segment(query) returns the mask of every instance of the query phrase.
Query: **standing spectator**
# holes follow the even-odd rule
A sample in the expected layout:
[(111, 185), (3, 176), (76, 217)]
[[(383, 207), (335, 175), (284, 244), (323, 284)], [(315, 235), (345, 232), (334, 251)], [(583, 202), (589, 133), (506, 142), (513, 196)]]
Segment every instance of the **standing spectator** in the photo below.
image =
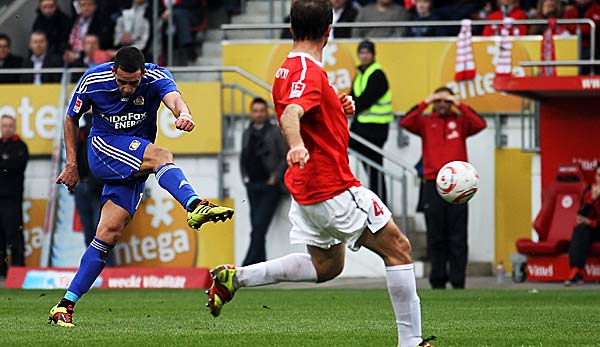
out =
[[(11, 40), (9, 36), (0, 32), (0, 69), (11, 68), (21, 68), (23, 63), (23, 58), (19, 56), (16, 56), (11, 53)], [(4, 74), (0, 73), (0, 83), (19, 83), (19, 74)]]
[[(376, 4), (370, 4), (360, 9), (355, 22), (390, 22), (405, 21), (409, 20), (409, 16), (407, 12), (403, 7), (396, 4), (391, 0), (377, 0)], [(353, 28), (353, 37), (360, 38), (389, 37), (400, 37), (405, 36), (406, 28), (400, 27), (375, 27), (371, 28)]]
[(574, 229), (571, 241), (569, 247), (569, 259), (571, 270), (569, 278), (565, 283), (566, 286), (577, 285), (583, 283), (583, 273), (589, 249), (592, 243), (600, 240), (600, 164), (598, 164), (595, 171), (595, 183), (585, 188), (580, 201), (580, 206), (577, 217), (577, 224)]
[[(44, 32), (39, 31), (37, 32), (32, 32), (30, 36), (29, 48), (31, 52), (31, 56), (23, 61), (23, 68), (33, 68), (37, 70), (44, 68), (60, 67), (63, 66), (63, 61), (59, 56), (48, 52), (48, 45), (46, 36)], [(38, 84), (45, 83), (56, 83), (61, 81), (61, 74), (57, 73), (36, 73), (34, 74), (23, 74), (21, 77), (21, 82)]]
[(2, 115), (0, 119), (1, 128), (0, 147), (0, 276), (6, 277), (8, 265), (6, 261), (7, 257), (7, 248), (11, 249), (11, 265), (16, 266), (25, 266), (24, 251), (23, 218), (22, 208), (24, 173), (29, 156), (27, 145), (16, 135), (16, 123), (14, 117), (7, 115)]
[[(179, 48), (183, 50), (187, 63), (193, 63), (197, 58), (196, 45), (202, 46), (202, 42), (196, 42), (195, 33), (195, 28), (201, 27), (206, 21), (206, 0), (163, 0), (163, 2), (171, 2), (173, 11), (172, 15), (176, 41)], [(166, 29), (168, 29), (168, 25), (169, 11), (165, 6), (161, 18)], [(162, 46), (166, 47), (166, 44)]]
[[(508, 17), (517, 20), (521, 20), (528, 19), (527, 14), (522, 10), (516, 2), (516, 0), (498, 0), (499, 8), (497, 11), (490, 13), (487, 19), (490, 20), (502, 20)], [(500, 33), (501, 25), (488, 25), (484, 27), (482, 35), (485, 36), (493, 36)], [(527, 26), (523, 24), (518, 25), (513, 25), (510, 35), (518, 36), (527, 34)]]
[[(468, 255), (467, 232), (468, 210), (467, 204), (449, 204), (437, 194), (435, 180), (439, 171), (444, 164), (456, 160), (467, 161), (466, 138), (477, 133), (486, 127), (485, 121), (471, 108), (457, 99), (448, 87), (439, 87), (431, 96), (412, 108), (400, 122), (400, 126), (421, 137), (423, 162), (423, 174), (426, 181), (423, 187), (423, 207), (425, 215), (427, 230), (428, 253), (431, 260), (431, 272), (428, 278), (433, 289), (444, 289), (449, 279), (453, 288), (460, 289), (465, 287), (465, 275)], [(433, 110), (431, 114), (423, 117), (423, 111), (433, 102)], [(454, 113), (452, 106), (457, 107), (461, 114)], [(449, 273), (446, 271), (449, 263)]]
[[(351, 131), (364, 138), (379, 148), (382, 148), (387, 140), (389, 131), (389, 123), (394, 120), (391, 102), (392, 96), (387, 79), (380, 64), (375, 61), (375, 45), (370, 41), (362, 41), (358, 47), (358, 55), (361, 63), (357, 68), (357, 74), (354, 80), (351, 95), (355, 101), (355, 117), (350, 127)], [(369, 174), (369, 189), (377, 194), (386, 205), (387, 203), (387, 194), (385, 180), (382, 172), (370, 166), (365, 164), (365, 168)], [(351, 138), (348, 146), (380, 165), (383, 165), (383, 156)]]
[[(587, 18), (593, 20), (596, 25), (596, 37), (597, 39), (600, 32), (600, 5), (594, 0), (575, 0), (575, 5), (567, 9), (564, 14), (563, 19)], [(585, 60), (590, 59), (590, 35), (591, 29), (589, 25), (579, 25), (582, 37), (581, 42), (580, 59)], [(598, 73), (599, 67), (592, 67), (587, 66), (583, 67), (580, 67), (580, 74)], [(566, 26), (567, 30), (572, 34), (577, 34), (577, 24), (571, 24)], [(598, 38), (596, 41), (596, 60), (600, 55), (597, 49), (600, 47)]]
[(68, 43), (69, 49), (66, 50), (63, 57), (65, 63), (70, 64), (78, 58), (83, 49), (83, 44), (84, 38), (87, 33), (92, 33), (97, 35), (100, 40), (100, 47), (103, 49), (108, 49), (112, 47), (113, 37), (112, 32), (114, 25), (110, 18), (102, 18), (97, 12), (96, 0), (78, 0), (76, 10), (78, 10), (78, 14), (73, 21), (68, 39)]
[(283, 176), (287, 167), (286, 158), (287, 148), (279, 127), (271, 123), (269, 119), (267, 102), (261, 98), (255, 98), (251, 104), (250, 124), (243, 134), (242, 141), (242, 151), (240, 159), (241, 174), (245, 185), (250, 206), (250, 213), (252, 229), (250, 246), (243, 262), (244, 266), (266, 261), (265, 239), (269, 226), (276, 210), (282, 193)]
[[(415, 6), (410, 11), (411, 20), (416, 22), (423, 21), (434, 21), (441, 20), (441, 18), (432, 12), (432, 0), (417, 0)], [(410, 26), (407, 31), (407, 37), (422, 37), (441, 36), (442, 32), (441, 27), (429, 26)]]
[(79, 181), (74, 191), (75, 203), (83, 230), (84, 236), (84, 241), (87, 248), (94, 238), (99, 220), (101, 207), (101, 199), (103, 183), (93, 176), (88, 163), (88, 154), (87, 141), (92, 125), (92, 113), (87, 113), (83, 115), (80, 125), (76, 150), (77, 169), (79, 176)]
[(147, 48), (148, 42), (150, 35), (150, 22), (146, 17), (148, 5), (145, 0), (134, 0), (131, 8), (122, 11), (121, 15), (117, 20), (115, 28), (114, 39), (113, 43), (115, 47), (121, 47), (131, 45), (143, 51)]
[(69, 36), (71, 20), (58, 6), (56, 0), (40, 0), (36, 18), (33, 24), (32, 31), (41, 31), (45, 33), (48, 41), (49, 51), (54, 54), (62, 55), (66, 48), (67, 42)]
[[(333, 26), (337, 23), (343, 23), (354, 22), (358, 14), (358, 12), (352, 4), (352, 1), (346, 0), (329, 0), (333, 11)], [(352, 33), (352, 28), (333, 28), (330, 37), (333, 38), (350, 38)]]
[[(562, 18), (563, 14), (563, 10), (562, 5), (560, 0), (539, 0), (535, 13), (532, 19), (549, 19), (553, 18), (555, 19)], [(547, 30), (547, 25), (534, 24), (529, 27), (528, 35), (541, 35)], [(556, 25), (555, 30), (552, 32), (556, 35), (559, 35), (566, 31), (563, 26)]]

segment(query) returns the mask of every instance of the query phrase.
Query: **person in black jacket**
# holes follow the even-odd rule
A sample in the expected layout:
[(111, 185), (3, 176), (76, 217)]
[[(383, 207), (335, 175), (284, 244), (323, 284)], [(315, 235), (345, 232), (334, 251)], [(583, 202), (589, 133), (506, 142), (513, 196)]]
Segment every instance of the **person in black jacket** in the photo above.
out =
[[(11, 40), (9, 36), (0, 32), (0, 69), (9, 68), (21, 68), (23, 61), (22, 57), (13, 55), (11, 52)], [(19, 74), (4, 74), (0, 73), (0, 83), (19, 83)]]
[[(344, 0), (330, 0), (330, 3), (333, 10), (333, 26), (337, 23), (343, 23), (354, 22), (359, 12), (353, 7), (352, 1)], [(333, 28), (332, 38), (350, 38), (352, 34), (352, 28)]]
[(2, 115), (0, 119), (1, 128), (0, 147), (0, 276), (6, 276), (8, 266), (7, 261), (7, 248), (11, 249), (11, 265), (16, 266), (25, 266), (24, 252), (23, 217), (22, 209), (24, 173), (29, 157), (28, 148), (16, 133), (16, 126), (15, 119), (8, 115)]
[(35, 19), (32, 27), (32, 31), (41, 31), (46, 33), (49, 48), (48, 51), (54, 54), (62, 55), (66, 47), (70, 29), (71, 18), (63, 12), (58, 6), (56, 0), (40, 0), (36, 18)]
[(281, 196), (283, 188), (283, 176), (287, 167), (286, 156), (287, 148), (281, 132), (278, 126), (272, 124), (269, 120), (268, 106), (265, 100), (261, 98), (255, 98), (251, 104), (250, 124), (243, 134), (242, 141), (242, 151), (240, 159), (241, 174), (245, 185), (250, 206), (250, 213), (252, 229), (251, 240), (248, 251), (243, 263), (244, 266), (266, 261), (265, 237)]
[[(44, 68), (63, 67), (63, 62), (60, 56), (48, 52), (48, 44), (46, 34), (40, 31), (31, 32), (29, 46), (31, 54), (23, 63), (23, 68), (33, 68), (37, 70)], [(61, 79), (61, 74), (57, 73), (36, 73), (34, 74), (23, 74), (20, 79), (22, 83), (32, 83), (36, 84), (49, 83), (58, 83)]]

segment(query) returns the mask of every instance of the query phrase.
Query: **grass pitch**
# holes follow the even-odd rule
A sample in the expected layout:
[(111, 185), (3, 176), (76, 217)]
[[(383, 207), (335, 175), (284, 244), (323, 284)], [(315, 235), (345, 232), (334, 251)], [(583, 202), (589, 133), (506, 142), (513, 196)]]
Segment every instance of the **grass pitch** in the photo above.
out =
[[(226, 305), (219, 318), (212, 318), (204, 306), (206, 295), (200, 290), (92, 290), (76, 306), (75, 329), (68, 329), (46, 324), (49, 310), (65, 291), (0, 289), (0, 346), (181, 346), (242, 347), (265, 346), (396, 346), (396, 329), (387, 290), (325, 289), (249, 289), (238, 292), (234, 300)], [(600, 316), (600, 290), (561, 290), (532, 293), (525, 290), (489, 290), (441, 291), (421, 290), (424, 336), (437, 335), (435, 345), (442, 347), (482, 346), (497, 347), (508, 346), (531, 347), (600, 346), (600, 332), (598, 320)]]

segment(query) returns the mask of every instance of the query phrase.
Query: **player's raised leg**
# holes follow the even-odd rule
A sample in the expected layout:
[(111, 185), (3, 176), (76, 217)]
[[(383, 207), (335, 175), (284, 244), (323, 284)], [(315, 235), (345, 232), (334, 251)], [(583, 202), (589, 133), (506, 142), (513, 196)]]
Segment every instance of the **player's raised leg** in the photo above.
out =
[(307, 246), (309, 254), (297, 253), (290, 254), (283, 257), (243, 267), (236, 267), (232, 265), (221, 265), (211, 271), (213, 283), (207, 292), (208, 298), (208, 304), (211, 314), (216, 317), (219, 315), (224, 304), (232, 299), (235, 292), (242, 287), (252, 287), (283, 282), (313, 282), (318, 283), (330, 280), (338, 276), (344, 268), (344, 244), (340, 243), (327, 249), (311, 246)]
[(122, 234), (122, 232), (127, 224), (131, 219), (131, 215), (129, 211), (119, 206), (109, 199), (102, 207), (101, 216), (97, 229), (96, 236), (84, 253), (81, 259), (79, 268), (65, 295), (59, 303), (51, 309), (49, 317), (49, 323), (53, 322), (60, 326), (67, 327), (74, 327), (72, 318), (75, 304), (92, 286), (94, 282), (100, 274), (106, 264), (106, 258)]
[(211, 203), (207, 200), (200, 199), (192, 186), (189, 182), (182, 169), (173, 163), (173, 156), (171, 152), (166, 149), (150, 143), (145, 149), (142, 164), (140, 170), (142, 172), (150, 171), (155, 172), (157, 180), (160, 186), (166, 190), (188, 211), (188, 225), (193, 228), (198, 229), (205, 223), (209, 221), (215, 222), (230, 219), (234, 213), (233, 209), (227, 207), (217, 206)]

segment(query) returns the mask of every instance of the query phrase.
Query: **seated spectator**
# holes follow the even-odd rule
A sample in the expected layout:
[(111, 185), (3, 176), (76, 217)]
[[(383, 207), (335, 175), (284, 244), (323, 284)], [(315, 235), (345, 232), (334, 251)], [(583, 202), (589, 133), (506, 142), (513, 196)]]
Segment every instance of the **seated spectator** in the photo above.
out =
[(131, 8), (122, 11), (121, 16), (117, 19), (114, 36), (114, 46), (118, 48), (125, 46), (133, 46), (142, 51), (146, 49), (150, 35), (150, 23), (146, 16), (148, 5), (145, 0), (134, 0)]
[[(441, 18), (432, 12), (432, 0), (417, 0), (415, 6), (409, 11), (411, 18), (410, 20), (417, 22), (420, 21), (432, 21), (441, 20)], [(422, 37), (441, 36), (441, 27), (429, 26), (413, 26), (408, 28), (406, 36), (411, 37)]]
[(571, 270), (569, 278), (564, 284), (568, 286), (580, 284), (583, 282), (583, 273), (589, 249), (593, 242), (600, 241), (600, 164), (595, 169), (595, 183), (585, 188), (583, 192), (577, 217), (577, 224), (574, 228), (572, 238), (569, 247), (569, 259)]
[[(84, 39), (83, 50), (81, 53), (79, 58), (69, 65), (69, 67), (79, 67), (92, 68), (100, 64), (110, 61), (115, 54), (115, 51), (102, 50), (100, 49), (99, 38), (94, 34), (86, 34)], [(73, 73), (71, 80), (73, 82), (77, 82), (84, 73)]]
[(100, 45), (102, 49), (107, 49), (112, 47), (113, 38), (112, 33), (114, 25), (106, 25), (111, 22), (109, 18), (102, 18), (97, 12), (96, 0), (78, 0), (77, 4), (79, 14), (74, 18), (68, 39), (68, 48), (65, 52), (63, 57), (66, 64), (70, 64), (78, 58), (83, 49), (83, 39), (87, 33), (92, 33), (96, 35), (100, 38)]
[[(33, 68), (37, 70), (44, 68), (63, 67), (63, 62), (60, 56), (48, 52), (48, 43), (45, 33), (40, 31), (35, 32), (32, 32), (30, 36), (29, 47), (31, 54), (28, 58), (23, 60), (23, 68)], [(20, 76), (20, 81), (24, 83), (32, 83), (36, 84), (49, 83), (56, 83), (61, 81), (61, 73), (34, 73), (36, 74), (27, 73)]]
[[(594, 0), (575, 0), (575, 5), (567, 9), (562, 17), (566, 19), (584, 18), (588, 18), (594, 21), (596, 25), (596, 39), (600, 30), (600, 5)], [(589, 25), (579, 25), (582, 37), (581, 42), (580, 59), (586, 60), (590, 58), (590, 35), (591, 29)], [(580, 67), (580, 74), (599, 73), (600, 67), (586, 67)], [(571, 34), (576, 34), (578, 25), (574, 24), (564, 25)], [(596, 59), (600, 56), (597, 48), (596, 50)], [(599, 42), (597, 38), (596, 43), (598, 48)]]
[[(516, 20), (522, 20), (527, 19), (527, 14), (522, 10), (516, 2), (516, 0), (498, 0), (499, 10), (491, 13), (487, 19), (490, 20), (502, 20), (505, 18), (512, 18)], [(483, 31), (483, 36), (489, 36), (500, 35), (500, 31), (503, 25), (487, 25)], [(520, 25), (513, 25), (510, 35), (516, 36), (525, 35), (527, 34), (527, 26), (522, 24)]]
[[(186, 60), (189, 64), (193, 62), (197, 59), (196, 45), (202, 45), (202, 42), (196, 41), (194, 28), (205, 22), (206, 4), (206, 0), (175, 0), (173, 6), (173, 13), (172, 17), (175, 30), (175, 36), (177, 47), (182, 48)], [(165, 29), (167, 28), (169, 13), (165, 6), (161, 16)]]
[[(539, 0), (537, 8), (534, 15), (531, 19), (548, 19), (553, 18), (555, 19), (562, 18), (563, 10), (561, 0)], [(530, 24), (528, 34), (531, 35), (541, 35), (547, 30), (547, 25), (542, 25), (536, 24), (531, 26)], [(563, 33), (566, 29), (562, 26), (556, 25), (554, 32), (555, 35), (559, 35)]]
[[(16, 56), (11, 53), (11, 40), (9, 36), (0, 32), (0, 69), (9, 68), (21, 68), (23, 63), (23, 58), (19, 56)], [(0, 73), (0, 83), (19, 83), (19, 74), (6, 74)]]
[(58, 6), (56, 0), (40, 0), (36, 18), (35, 19), (33, 24), (32, 31), (44, 31), (48, 40), (49, 52), (62, 55), (66, 47), (69, 35), (71, 21), (70, 17), (63, 12)]
[[(333, 10), (333, 24), (339, 23), (343, 23), (354, 22), (358, 14), (358, 12), (352, 4), (352, 1), (348, 0), (330, 0), (330, 3)], [(352, 28), (333, 28), (331, 33), (330, 38), (350, 38), (352, 33)]]
[[(409, 16), (407, 12), (403, 7), (396, 4), (391, 0), (379, 0), (374, 4), (368, 5), (360, 9), (355, 22), (388, 22), (405, 21), (409, 20)], [(353, 37), (360, 38), (389, 37), (400, 37), (405, 36), (406, 28), (402, 27), (375, 27), (371, 28), (353, 28)]]

